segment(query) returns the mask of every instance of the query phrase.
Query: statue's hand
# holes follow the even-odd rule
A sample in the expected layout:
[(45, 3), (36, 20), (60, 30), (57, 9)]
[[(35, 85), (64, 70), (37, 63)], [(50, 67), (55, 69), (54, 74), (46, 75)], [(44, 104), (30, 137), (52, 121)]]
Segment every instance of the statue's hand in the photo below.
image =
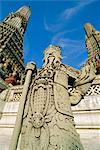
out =
[(91, 65), (88, 64), (82, 68), (80, 76), (75, 82), (74, 87), (74, 92), (71, 92), (73, 93), (69, 95), (73, 95), (69, 98), (71, 99), (71, 103), (72, 105), (76, 105), (82, 98), (82, 96), (84, 96), (88, 90), (91, 85), (92, 82), (96, 75), (95, 74), (95, 69), (93, 63), (89, 64)]
[(82, 68), (80, 76), (75, 82), (75, 87), (81, 85), (88, 84), (86, 83), (91, 83), (91, 82), (95, 77), (96, 76), (95, 73), (95, 69), (93, 63), (92, 62), (89, 64), (87, 64)]

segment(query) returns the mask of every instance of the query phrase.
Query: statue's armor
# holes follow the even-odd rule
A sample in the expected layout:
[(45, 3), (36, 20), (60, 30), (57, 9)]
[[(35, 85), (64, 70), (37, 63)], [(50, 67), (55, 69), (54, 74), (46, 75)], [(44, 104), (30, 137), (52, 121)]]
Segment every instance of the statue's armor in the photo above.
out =
[[(22, 146), (21, 150), (57, 150), (75, 150), (78, 146), (79, 150), (83, 150), (83, 149), (80, 143), (78, 135), (76, 132), (74, 125), (73, 116), (71, 110), (71, 105), (69, 100), (68, 89), (68, 77), (66, 73), (63, 69), (59, 68), (60, 69), (54, 69), (50, 67), (46, 68), (47, 67), (43, 68), (39, 71), (38, 72), (32, 83), (30, 87), (30, 90), (27, 98), (27, 102), (25, 110), (23, 119), (22, 136), (22, 141), (21, 141), (25, 148)], [(69, 143), (66, 143), (62, 140), (68, 141), (69, 138)], [(26, 139), (30, 137), (31, 137), (30, 140)], [(72, 147), (72, 149), (69, 148)]]
[[(40, 125), (38, 123), (39, 128), (41, 126), (44, 124), (42, 122), (44, 121), (44, 116), (46, 116), (45, 118), (49, 118), (50, 120), (50, 116), (48, 116), (48, 113), (50, 110), (55, 108), (57, 111), (63, 114), (73, 117), (71, 110), (71, 107), (69, 99), (68, 90), (68, 79), (67, 75), (64, 71), (60, 70), (56, 70), (50, 69), (49, 68), (47, 69), (39, 72), (34, 80), (32, 92), (31, 99), (31, 104), (33, 116), (33, 118), (37, 116), (40, 117), (41, 121)], [(36, 126), (36, 125), (34, 121), (33, 126), (37, 127)], [(42, 116), (43, 119), (41, 119)]]

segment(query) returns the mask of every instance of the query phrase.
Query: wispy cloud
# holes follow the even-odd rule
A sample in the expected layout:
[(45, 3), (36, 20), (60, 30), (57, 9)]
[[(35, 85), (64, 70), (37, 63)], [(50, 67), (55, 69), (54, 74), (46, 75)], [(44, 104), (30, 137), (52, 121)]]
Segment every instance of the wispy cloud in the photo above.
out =
[[(71, 65), (74, 64), (79, 68), (85, 61), (86, 60), (85, 55), (86, 51), (85, 44), (83, 40), (77, 40), (73, 39), (70, 37), (68, 37), (68, 33), (70, 32), (74, 34), (76, 31), (80, 30), (80, 24), (77, 28), (73, 28), (75, 29), (68, 27), (71, 29), (69, 30), (65, 30), (64, 32), (65, 27), (70, 19), (76, 15), (85, 7), (98, 0), (79, 0), (75, 2), (73, 7), (71, 7), (64, 9), (59, 15), (58, 13), (58, 18), (54, 19), (57, 21), (52, 20), (52, 22), (48, 22), (47, 20), (48, 20), (45, 16), (44, 23), (45, 30), (52, 32), (55, 34), (52, 38), (51, 40), (51, 44), (53, 44), (61, 46), (63, 51), (62, 52), (64, 63), (71, 64)], [(84, 58), (82, 57), (84, 54)]]
[(78, 12), (81, 7), (80, 5), (75, 7), (65, 9), (60, 15), (59, 20), (61, 20), (65, 21), (69, 19)]
[(52, 38), (51, 42), (53, 43), (60, 40), (62, 38), (68, 33), (70, 33), (74, 32), (78, 30), (78, 28), (73, 28), (73, 29), (62, 31), (55, 34)]
[(80, 68), (80, 67), (85, 61), (83, 57), (83, 56), (86, 52), (84, 42), (81, 40), (79, 40), (79, 41), (66, 38), (67, 39), (60, 39), (59, 43), (58, 41), (58, 46), (59, 44), (62, 48), (62, 52), (63, 62), (66, 64), (68, 64), (78, 68)]
[(60, 30), (63, 24), (62, 23), (58, 23), (52, 24), (53, 23), (49, 24), (51, 23), (48, 24), (45, 16), (44, 19), (44, 26), (45, 30), (52, 32), (56, 32), (56, 31)]
[(88, 5), (94, 2), (94, 0), (90, 0), (89, 2), (88, 0), (82, 1), (82, 0), (77, 2), (79, 3), (75, 6), (70, 8), (65, 9), (60, 15), (60, 18), (58, 19), (65, 21), (69, 19), (76, 14), (79, 10)]
[[(77, 62), (82, 56), (85, 52), (86, 53), (84, 41), (80, 40), (70, 39), (71, 38), (66, 38), (66, 35), (67, 31), (64, 32), (60, 32), (53, 37), (51, 41), (51, 44), (53, 44), (61, 46), (62, 50), (62, 52), (63, 62), (67, 64), (72, 65), (72, 64), (79, 68), (83, 61), (84, 61), (82, 57), (82, 59), (81, 61), (80, 59), (81, 63), (80, 65), (79, 62)], [(72, 32), (75, 31), (77, 31), (77, 29), (73, 29)], [(70, 30), (69, 32), (71, 32)]]
[(90, 4), (96, 1), (97, 0), (79, 0), (75, 6), (68, 8), (67, 8), (61, 12), (58, 16), (58, 18), (54, 19), (57, 21), (55, 23), (49, 22), (48, 22), (46, 17), (44, 17), (44, 26), (45, 30), (52, 32), (56, 32), (63, 28), (66, 24), (69, 19), (70, 19), (78, 13), (81, 9)]
[(63, 54), (64, 58), (63, 56), (64, 60), (66, 58), (72, 58), (72, 55), (74, 59), (75, 58), (77, 57), (83, 53), (84, 53), (85, 49), (83, 41), (79, 40), (81, 41), (74, 40), (67, 38), (60, 38), (54, 41), (52, 41), (52, 44), (56, 44), (60, 46), (61, 46), (61, 47), (63, 50)]

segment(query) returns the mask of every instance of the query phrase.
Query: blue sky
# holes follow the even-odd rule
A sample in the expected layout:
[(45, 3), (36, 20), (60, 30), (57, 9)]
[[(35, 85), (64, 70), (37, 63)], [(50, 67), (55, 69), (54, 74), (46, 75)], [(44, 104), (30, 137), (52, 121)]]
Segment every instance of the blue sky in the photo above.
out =
[(62, 47), (62, 54), (63, 58), (62, 62), (69, 65), (79, 69), (82, 64), (83, 63), (84, 63), (87, 58), (87, 54), (85, 46), (85, 33), (83, 28), (85, 23), (89, 22), (90, 23), (98, 30), (100, 30), (100, 0), (43, 0), (36, 0), (38, 1), (30, 0), (0, 0), (0, 21), (2, 21), (9, 13), (14, 12), (18, 9), (24, 5), (29, 6), (30, 6), (31, 11), (31, 15), (28, 24), (26, 32), (24, 38), (24, 54), (25, 64), (30, 61), (34, 61), (37, 65), (37, 67), (41, 67), (43, 58), (43, 52), (46, 47), (48, 47), (49, 44), (53, 44), (58, 45)]

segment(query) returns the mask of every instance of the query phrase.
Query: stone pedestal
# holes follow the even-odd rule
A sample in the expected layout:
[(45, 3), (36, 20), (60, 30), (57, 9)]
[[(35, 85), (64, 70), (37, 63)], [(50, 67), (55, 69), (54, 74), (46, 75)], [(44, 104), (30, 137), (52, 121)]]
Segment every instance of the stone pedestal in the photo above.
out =
[(85, 96), (84, 98), (77, 106), (73, 107), (72, 106), (74, 117), (74, 118), (76, 125), (77, 132), (80, 134), (80, 138), (84, 147), (84, 150), (100, 150), (100, 96), (95, 96), (91, 95), (93, 96)]
[[(84, 147), (84, 150), (100, 150), (100, 95), (87, 95), (89, 96), (85, 96), (77, 106), (73, 106), (72, 108), (76, 125), (77, 132), (79, 133), (81, 141)], [(19, 105), (20, 95), (21, 97), (22, 86), (15, 86), (10, 89), (6, 99), (6, 102), (2, 112), (2, 116), (0, 120), (0, 150), (9, 150), (9, 147), (13, 131), (15, 124), (15, 122), (17, 115)], [(19, 150), (19, 148), (17, 149)]]
[(15, 124), (15, 122), (16, 118), (19, 105), (19, 102), (6, 102), (5, 106), (2, 113), (2, 118), (0, 120), (0, 150), (9, 150), (9, 146), (13, 131)]

